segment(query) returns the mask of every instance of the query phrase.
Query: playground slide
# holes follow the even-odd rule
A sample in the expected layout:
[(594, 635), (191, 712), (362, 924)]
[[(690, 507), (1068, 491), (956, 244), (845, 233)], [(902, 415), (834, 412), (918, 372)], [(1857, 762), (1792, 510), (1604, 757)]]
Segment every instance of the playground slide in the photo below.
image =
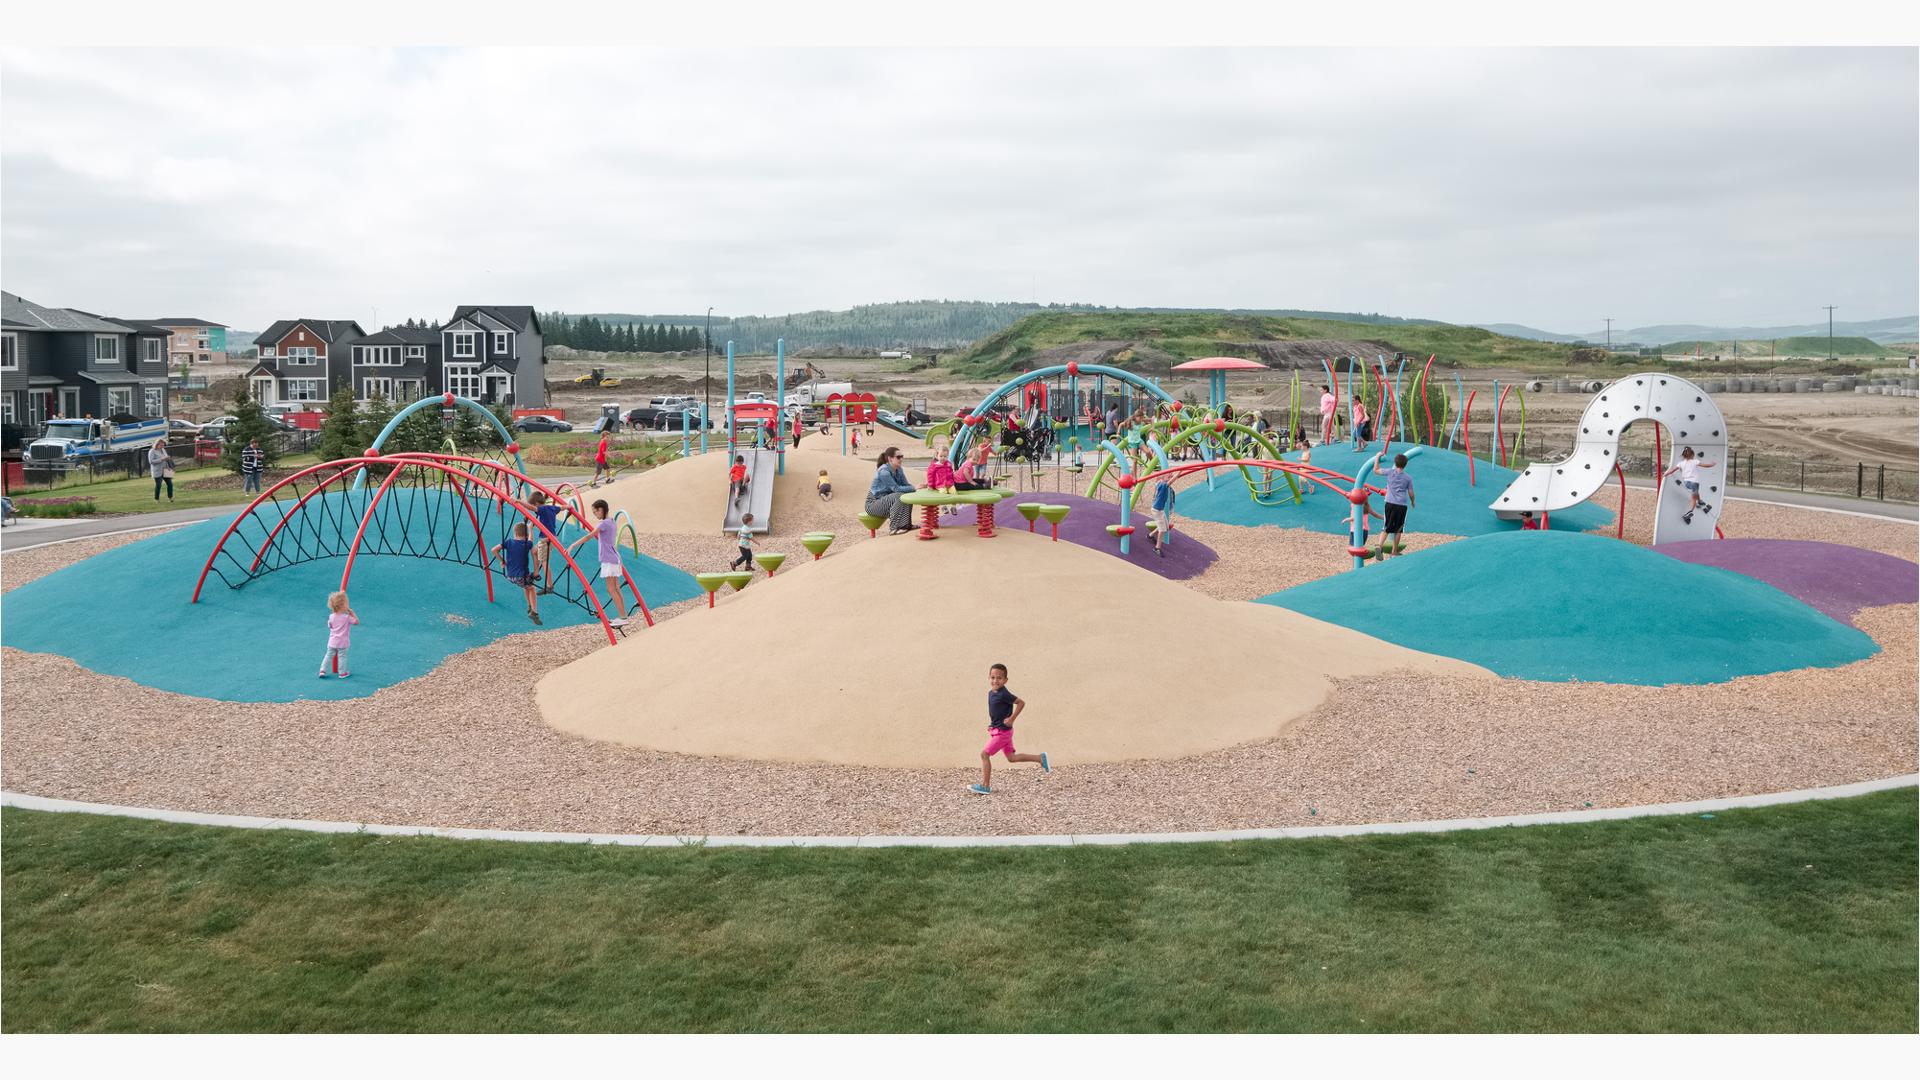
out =
[(774, 486), (777, 475), (779, 454), (772, 450), (741, 449), (735, 452), (745, 457), (748, 482), (747, 498), (740, 500), (729, 498), (723, 520), (723, 532), (732, 533), (740, 527), (743, 514), (751, 512), (755, 519), (750, 527), (752, 532), (764, 534), (768, 531)]
[(906, 425), (894, 422), (882, 416), (875, 416), (876, 422), (880, 425), (896, 431), (919, 442), (925, 443), (927, 431), (916, 431)]
[(1691, 447), (1702, 465), (1699, 471), (1700, 499), (1711, 507), (1693, 514), (1690, 522), (1683, 519), (1692, 502), (1678, 475), (1660, 480), (1653, 535), (1653, 544), (1712, 538), (1725, 501), (1728, 431), (1718, 407), (1696, 384), (1665, 373), (1641, 373), (1614, 381), (1594, 397), (1583, 413), (1573, 453), (1564, 461), (1529, 465), (1489, 506), (1500, 518), (1517, 519), (1523, 509), (1539, 514), (1582, 503), (1613, 478), (1622, 433), (1633, 423), (1650, 419), (1663, 427), (1672, 445), (1660, 464), (1670, 469), (1683, 448)]

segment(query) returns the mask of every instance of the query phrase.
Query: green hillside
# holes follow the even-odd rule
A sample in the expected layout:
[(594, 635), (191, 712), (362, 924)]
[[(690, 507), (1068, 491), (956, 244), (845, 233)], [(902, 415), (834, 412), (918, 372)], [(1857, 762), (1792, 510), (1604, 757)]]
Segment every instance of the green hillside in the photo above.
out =
[(978, 342), (954, 362), (956, 367), (983, 375), (997, 374), (1033, 366), (1048, 350), (1092, 341), (1132, 342), (1132, 352), (1144, 360), (1158, 356), (1173, 362), (1212, 355), (1260, 357), (1263, 350), (1292, 343), (1322, 341), (1353, 342), (1383, 353), (1437, 354), (1449, 365), (1563, 369), (1573, 362), (1575, 350), (1567, 345), (1508, 337), (1477, 328), (1443, 324), (1361, 323), (1308, 318), (1250, 316), (1209, 313), (1053, 312), (1031, 315)]
[[(1693, 355), (1697, 347), (1701, 356), (1779, 357), (1784, 358), (1791, 356), (1823, 358), (1829, 355), (1829, 340), (1825, 335), (1787, 337), (1769, 340), (1717, 341), (1679, 341), (1662, 346), (1664, 355)], [(1831, 341), (1832, 354), (1838, 357), (1883, 357), (1901, 354), (1866, 337), (1836, 336)]]

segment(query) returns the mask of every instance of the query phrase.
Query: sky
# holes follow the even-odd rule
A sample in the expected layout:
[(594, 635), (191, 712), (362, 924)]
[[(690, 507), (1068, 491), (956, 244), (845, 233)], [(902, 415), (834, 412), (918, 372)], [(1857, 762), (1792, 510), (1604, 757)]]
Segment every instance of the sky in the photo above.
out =
[(446, 49), (0, 50), (0, 282), (35, 302), (131, 317), (196, 316), (251, 330), (283, 317), (353, 318), (365, 325), (447, 315), (457, 303), (530, 304), (544, 310), (763, 315), (910, 299), (1025, 300), (1128, 306), (1302, 308), (1527, 325), (1568, 333), (1674, 322), (1767, 325), (1866, 319), (1914, 314), (1920, 281), (1920, 113), (1915, 49), (1435, 50), (1250, 49), (712, 50)]

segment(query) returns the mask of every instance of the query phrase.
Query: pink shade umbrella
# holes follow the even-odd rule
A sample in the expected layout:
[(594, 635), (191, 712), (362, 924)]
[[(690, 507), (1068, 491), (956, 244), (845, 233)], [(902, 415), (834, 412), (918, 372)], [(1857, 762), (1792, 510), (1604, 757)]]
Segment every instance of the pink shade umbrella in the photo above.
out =
[(1250, 359), (1231, 357), (1207, 357), (1189, 361), (1176, 365), (1171, 369), (1176, 371), (1191, 370), (1221, 371), (1232, 370), (1265, 369), (1269, 366)]

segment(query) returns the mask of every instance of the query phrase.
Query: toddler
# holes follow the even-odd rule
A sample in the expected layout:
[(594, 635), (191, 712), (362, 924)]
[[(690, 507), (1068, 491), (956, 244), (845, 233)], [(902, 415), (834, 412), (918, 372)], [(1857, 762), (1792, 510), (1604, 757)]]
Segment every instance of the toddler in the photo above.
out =
[(347, 678), (351, 674), (346, 668), (346, 658), (350, 645), (351, 627), (358, 624), (358, 618), (349, 606), (347, 592), (337, 591), (329, 595), (328, 641), (319, 672), (319, 678), (328, 678), (329, 666), (333, 667), (339, 678)]
[(817, 493), (823, 502), (832, 500), (832, 488), (827, 471), (823, 469), (819, 472), (816, 484)]
[(734, 562), (730, 564), (730, 569), (742, 569), (751, 570), (753, 566), (753, 549), (755, 542), (752, 527), (755, 515), (748, 513), (742, 516), (742, 522), (735, 535), (738, 547), (738, 556)]

